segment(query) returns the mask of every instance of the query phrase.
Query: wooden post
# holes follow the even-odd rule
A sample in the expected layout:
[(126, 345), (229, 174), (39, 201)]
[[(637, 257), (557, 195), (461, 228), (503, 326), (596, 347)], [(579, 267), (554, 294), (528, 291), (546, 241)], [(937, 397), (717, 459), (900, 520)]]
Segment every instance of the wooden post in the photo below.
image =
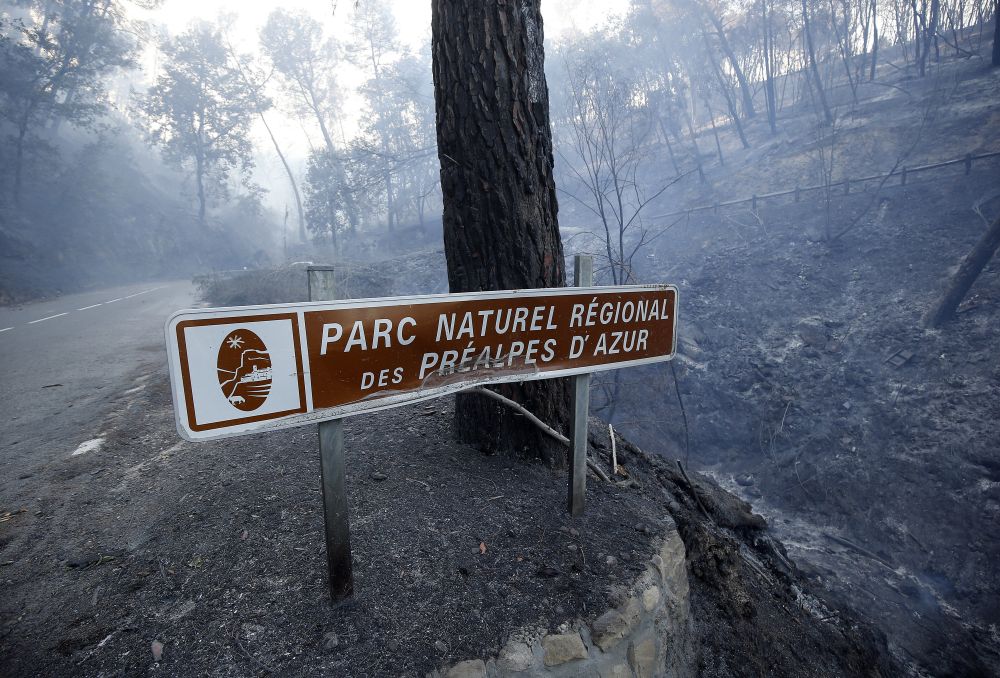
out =
[[(340, 418), (319, 423), (319, 440), (321, 463), (321, 484), (322, 488), (329, 585), (332, 604), (336, 605), (353, 597), (353, 573), (346, 487), (346, 464), (343, 435), (343, 422)], [(328, 301), (335, 299), (334, 268), (329, 266), (309, 266), (308, 271), (309, 301)]]
[(905, 166), (902, 168), (901, 177), (901, 185), (906, 185), (907, 183), (907, 169)]
[(752, 212), (756, 213), (757, 211), (757, 196), (755, 193), (752, 197)]
[(796, 186), (795, 189), (794, 198), (794, 202), (798, 203), (800, 200), (800, 190), (799, 186)]
[[(972, 163), (972, 155), (968, 153), (965, 157), (965, 175), (969, 175), (971, 173)], [(997, 20), (1000, 20), (1000, 17), (997, 17)]]
[(850, 192), (850, 179), (845, 179), (844, 184), (844, 195), (848, 195)]
[[(572, 413), (570, 439), (571, 453), (568, 489), (568, 511), (573, 516), (579, 516), (584, 513), (585, 507), (588, 436), (590, 374), (584, 374), (573, 377)], [(593, 285), (593, 258), (586, 255), (576, 255), (574, 262), (574, 286), (584, 287)]]

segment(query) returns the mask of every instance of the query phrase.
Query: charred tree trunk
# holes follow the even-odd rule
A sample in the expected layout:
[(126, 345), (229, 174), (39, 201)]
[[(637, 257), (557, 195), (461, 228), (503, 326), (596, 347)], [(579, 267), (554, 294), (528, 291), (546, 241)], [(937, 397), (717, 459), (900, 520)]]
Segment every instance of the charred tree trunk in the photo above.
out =
[(713, 25), (719, 39), (721, 48), (729, 62), (739, 85), (740, 92), (742, 96), (745, 114), (749, 118), (755, 117), (756, 113), (753, 101), (751, 88), (727, 37), (721, 19), (713, 12), (703, 8), (703, 10)]
[[(725, 99), (730, 116), (742, 144), (745, 149), (750, 147), (741, 124), (735, 102), (730, 92), (728, 84), (726, 82), (720, 66), (712, 55), (711, 48), (707, 41), (707, 36), (704, 36), (706, 41), (707, 53), (716, 78)], [(714, 119), (713, 121), (713, 131), (714, 129)]]
[(774, 82), (775, 61), (774, 56), (774, 43), (771, 23), (774, 14), (768, 15), (767, 0), (762, 0), (762, 16), (764, 51), (763, 58), (765, 70), (765, 97), (767, 114), (769, 126), (772, 135), (776, 134), (776, 102)]
[(939, 0), (931, 0), (929, 24), (925, 16), (921, 15), (921, 22), (923, 29), (923, 43), (920, 56), (918, 63), (919, 73), (921, 77), (926, 76), (926, 64), (931, 48), (932, 40), (936, 38), (940, 9)]
[(810, 24), (808, 9), (806, 0), (801, 0), (801, 5), (803, 16), (803, 27), (807, 49), (810, 75), (820, 103), (826, 124), (829, 125), (833, 123), (833, 117), (826, 99), (822, 81), (818, 69)]
[(992, 51), (992, 60), (991, 62), (993, 67), (1000, 67), (1000, 0), (996, 0), (994, 11), (994, 37)]
[[(558, 287), (566, 285), (565, 265), (558, 225), (547, 86), (544, 74), (543, 31), (539, 0), (484, 0), (480, 2), (432, 1), (432, 40), (438, 150), (441, 169), (444, 238), (450, 291), (455, 292), (503, 289)], [(481, 395), (463, 394), (457, 398), (456, 427), (461, 438), (488, 451), (540, 458), (555, 466), (565, 465), (566, 449), (507, 408)], [(520, 403), (556, 430), (567, 430), (569, 393), (567, 381), (560, 379), (495, 386), (497, 391)]]
[(872, 60), (870, 68), (869, 80), (874, 82), (876, 74), (879, 40), (877, 16), (877, 0), (872, 0), (872, 14), (873, 34), (872, 53), (871, 58)]
[(1000, 217), (997, 217), (973, 249), (963, 260), (958, 270), (952, 278), (945, 292), (924, 317), (923, 322), (925, 327), (937, 327), (951, 318), (981, 272), (1000, 246)]

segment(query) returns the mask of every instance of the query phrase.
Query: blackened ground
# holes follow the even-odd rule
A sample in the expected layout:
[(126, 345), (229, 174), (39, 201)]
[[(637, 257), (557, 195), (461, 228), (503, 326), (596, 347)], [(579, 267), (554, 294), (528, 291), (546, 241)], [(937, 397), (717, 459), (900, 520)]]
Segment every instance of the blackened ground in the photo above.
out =
[[(679, 407), (670, 368), (623, 371), (618, 404), (599, 411), (648, 452), (684, 458), (689, 437), (691, 463), (755, 505), (815, 585), (825, 588), (887, 634), (892, 650), (914, 673), (928, 675), (1000, 675), (1000, 469), (1000, 332), (1000, 257), (985, 268), (953, 322), (931, 332), (920, 324), (950, 275), (1000, 211), (1000, 157), (931, 171), (909, 174), (905, 186), (898, 174), (884, 184), (852, 182), (848, 196), (838, 186), (827, 203), (821, 192), (761, 200), (755, 213), (746, 205), (690, 214), (645, 251), (637, 279), (678, 284), (681, 357), (675, 364), (686, 411)], [(917, 78), (903, 70), (838, 110), (835, 132), (819, 124), (814, 114), (788, 112), (773, 136), (763, 120), (746, 125), (752, 148), (743, 150), (731, 134), (725, 167), (713, 165), (704, 184), (692, 175), (671, 210), (821, 183), (817, 149), (835, 143), (834, 181), (885, 172), (897, 162), (910, 167), (1000, 150), (1000, 72), (974, 60), (944, 60), (933, 78)]]
[[(830, 244), (819, 238), (822, 215), (815, 203), (760, 207), (759, 221), (740, 229), (707, 215), (698, 225), (714, 240), (712, 249), (672, 264), (681, 287), (681, 358), (676, 365), (688, 419), (693, 463), (748, 500), (771, 521), (793, 556), (813, 577), (886, 632), (897, 656), (930, 675), (989, 675), (1000, 670), (1000, 605), (1000, 569), (1000, 468), (998, 464), (1000, 404), (1000, 260), (986, 267), (953, 322), (933, 331), (922, 329), (921, 318), (940, 292), (949, 274), (987, 227), (971, 206), (995, 194), (1000, 167), (993, 165), (969, 176), (956, 175), (888, 190), (854, 232)], [(629, 375), (616, 422), (638, 443), (667, 456), (683, 455), (685, 431), (669, 371)], [(863, 210), (870, 194), (839, 199), (835, 208), (849, 215)], [(983, 206), (987, 217), (1000, 208), (996, 198)]]
[[(197, 445), (181, 442), (174, 431), (165, 376), (157, 373), (105, 423), (109, 441), (99, 450), (63, 460), (22, 481), (5, 510), (18, 511), (0, 526), (0, 557), (4, 587), (0, 649), (2, 674), (15, 676), (137, 674), (240, 676), (272, 674), (370, 676), (420, 675), (454, 661), (497, 653), (511, 630), (528, 625), (550, 626), (576, 618), (591, 619), (609, 606), (608, 587), (639, 575), (652, 552), (652, 540), (669, 513), (678, 521), (690, 552), (698, 661), (705, 675), (879, 676), (878, 644), (868, 631), (797, 592), (804, 584), (784, 564), (756, 518), (735, 498), (695, 478), (707, 514), (696, 508), (690, 486), (666, 463), (648, 459), (622, 441), (622, 460), (640, 486), (612, 487), (590, 478), (587, 517), (573, 520), (565, 514), (565, 473), (479, 453), (451, 440), (452, 399), (348, 420), (349, 482), (357, 603), (337, 609), (328, 606), (315, 429), (311, 427)], [(605, 461), (608, 434), (594, 424), (594, 453)], [(154, 643), (162, 644), (161, 662), (154, 661)]]

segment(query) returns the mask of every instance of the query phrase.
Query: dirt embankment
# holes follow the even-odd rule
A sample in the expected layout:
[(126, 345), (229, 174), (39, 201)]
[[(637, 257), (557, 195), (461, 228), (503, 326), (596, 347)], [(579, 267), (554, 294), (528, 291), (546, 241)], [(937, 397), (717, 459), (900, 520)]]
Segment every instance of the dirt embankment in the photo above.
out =
[[(649, 450), (676, 457), (690, 435), (693, 461), (767, 515), (809, 575), (886, 632), (898, 658), (931, 675), (986, 675), (1000, 670), (1000, 641), (996, 637), (1000, 575), (995, 564), (1000, 548), (996, 421), (1000, 413), (1000, 333), (1000, 262), (993, 261), (982, 273), (953, 322), (936, 331), (923, 330), (920, 319), (999, 208), (1000, 163), (994, 160), (976, 165), (967, 176), (961, 166), (863, 192), (834, 196), (827, 212), (825, 201), (762, 201), (755, 214), (737, 210), (700, 214), (677, 227), (645, 272), (646, 278), (681, 284), (681, 359), (677, 365), (689, 426), (686, 434), (669, 372), (631, 375), (618, 409), (621, 428)], [(1000, 84), (995, 74), (965, 73), (960, 81), (962, 96), (945, 103), (926, 126), (920, 152), (928, 159), (996, 148), (983, 130), (996, 128), (996, 93)], [(921, 114), (919, 100), (895, 120), (883, 110), (882, 124), (897, 136)], [(835, 224), (857, 224), (839, 239), (826, 240), (828, 218)], [(893, 156), (897, 143), (869, 132)]]
[[(495, 653), (515, 628), (530, 624), (555, 625), (607, 609), (609, 588), (642, 570), (661, 522), (671, 515), (680, 527), (689, 555), (697, 654), (691, 659), (703, 675), (855, 676), (892, 674), (881, 662), (876, 635), (814, 596), (749, 508), (705, 479), (685, 480), (674, 465), (648, 457), (621, 440), (618, 455), (636, 483), (616, 488), (591, 477), (587, 516), (574, 520), (565, 515), (565, 473), (515, 460), (485, 456), (451, 440), (452, 400), (348, 420), (349, 487), (357, 598), (354, 604), (331, 611), (327, 599), (315, 429), (311, 427), (196, 445), (177, 440), (164, 375), (156, 373), (106, 421), (107, 442), (98, 450), (56, 462), (34, 476), (22, 478), (21, 492), (3, 509), (25, 509), (0, 525), (0, 552), (4, 582), (0, 652), (5, 675), (195, 674), (216, 676), (266, 674), (379, 676), (418, 675), (459, 660)], [(595, 421), (591, 453), (606, 464), (608, 433)]]

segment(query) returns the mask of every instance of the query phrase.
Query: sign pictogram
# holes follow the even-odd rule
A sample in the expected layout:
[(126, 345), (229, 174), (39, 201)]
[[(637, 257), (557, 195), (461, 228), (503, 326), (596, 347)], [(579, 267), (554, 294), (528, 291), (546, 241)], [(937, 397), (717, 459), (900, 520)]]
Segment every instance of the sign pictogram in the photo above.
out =
[(233, 407), (245, 412), (253, 411), (261, 407), (267, 399), (271, 389), (272, 367), (270, 355), (264, 342), (253, 332), (245, 328), (239, 328), (229, 333), (220, 345), (217, 363), (218, 380), (223, 394)]

